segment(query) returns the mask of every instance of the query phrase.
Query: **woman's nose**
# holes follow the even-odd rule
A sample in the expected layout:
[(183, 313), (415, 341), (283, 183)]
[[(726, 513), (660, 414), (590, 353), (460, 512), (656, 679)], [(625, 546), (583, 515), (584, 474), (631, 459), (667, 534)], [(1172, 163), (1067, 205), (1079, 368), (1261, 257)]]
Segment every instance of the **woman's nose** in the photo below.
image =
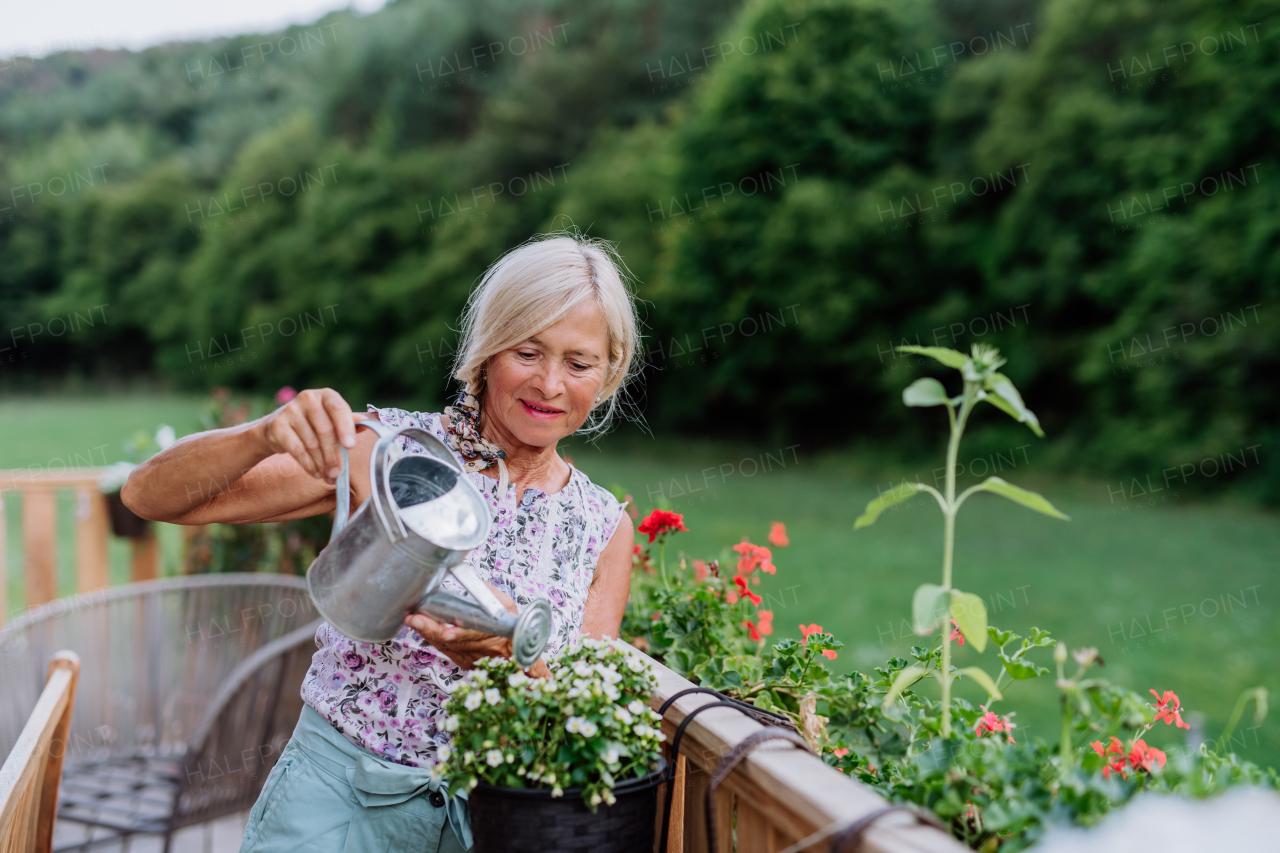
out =
[(563, 369), (559, 362), (553, 359), (546, 359), (543, 363), (543, 368), (535, 377), (534, 387), (548, 398), (553, 398), (561, 394), (564, 390)]

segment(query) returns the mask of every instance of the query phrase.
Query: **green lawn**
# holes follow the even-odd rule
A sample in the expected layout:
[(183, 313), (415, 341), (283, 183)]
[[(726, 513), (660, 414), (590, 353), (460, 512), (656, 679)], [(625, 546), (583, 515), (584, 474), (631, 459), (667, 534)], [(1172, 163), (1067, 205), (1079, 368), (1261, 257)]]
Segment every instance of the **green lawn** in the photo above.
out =
[[(1024, 633), (1034, 624), (1075, 646), (1097, 646), (1107, 665), (1102, 674), (1140, 691), (1173, 689), (1207, 738), (1217, 737), (1240, 690), (1257, 684), (1280, 690), (1280, 605), (1265, 578), (1280, 551), (1280, 515), (1238, 505), (1192, 502), (1192, 493), (1152, 506), (1115, 498), (1105, 483), (1040, 476), (1032, 464), (1001, 472), (1009, 480), (1041, 491), (1073, 519), (1067, 523), (1040, 516), (988, 494), (966, 503), (958, 522), (955, 585), (987, 598), (992, 623)], [(646, 513), (661, 494), (685, 515), (690, 532), (679, 534), (672, 546), (694, 556), (712, 556), (745, 536), (762, 543), (771, 521), (785, 521), (793, 545), (774, 552), (779, 571), (759, 588), (775, 613), (776, 637), (797, 636), (799, 623), (819, 622), (846, 644), (836, 664), (866, 670), (914, 643), (906, 628), (911, 593), (919, 583), (940, 581), (941, 518), (930, 498), (918, 497), (855, 535), (851, 523), (868, 500), (895, 480), (871, 458), (806, 453), (804, 444), (791, 449), (643, 439), (618, 434), (592, 446), (576, 443), (568, 450), (576, 464), (602, 485), (624, 485)], [(129, 398), (0, 402), (0, 468), (26, 466), (102, 447), (109, 462), (120, 458), (120, 445), (131, 433), (166, 421), (183, 434), (196, 428), (196, 398)], [(1017, 710), (1021, 730), (1056, 738), (1056, 697), (1047, 677), (1010, 687), (1002, 710)], [(1243, 758), (1280, 766), (1280, 725), (1274, 717), (1254, 730), (1247, 716), (1234, 745)], [(10, 605), (21, 600), (20, 531), (15, 497), (8, 498)], [(991, 650), (980, 656), (967, 647), (958, 651), (960, 664), (996, 668)], [(64, 536), (60, 553), (64, 591), (71, 591), (71, 540)], [(127, 576), (125, 545), (113, 543), (113, 576)], [(165, 531), (165, 565), (176, 565), (176, 530)], [(1179, 734), (1161, 727), (1152, 742), (1171, 746)], [(71, 508), (69, 499), (64, 507), (68, 531)], [(928, 481), (931, 464), (919, 466)]]

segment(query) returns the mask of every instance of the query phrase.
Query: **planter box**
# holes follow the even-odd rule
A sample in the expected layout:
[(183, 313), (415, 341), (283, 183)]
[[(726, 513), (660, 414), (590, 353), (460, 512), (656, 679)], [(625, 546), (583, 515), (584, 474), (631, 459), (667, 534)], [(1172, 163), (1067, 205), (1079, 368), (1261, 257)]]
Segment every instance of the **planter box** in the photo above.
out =
[(132, 538), (138, 538), (146, 535), (149, 528), (149, 522), (133, 513), (122, 501), (120, 491), (105, 495), (107, 502), (112, 531), (117, 537)]
[(658, 791), (662, 768), (646, 776), (620, 783), (614, 790), (616, 802), (613, 806), (601, 803), (593, 815), (582, 800), (581, 789), (566, 789), (561, 797), (553, 798), (549, 791), (478, 786), (470, 793), (468, 801), (475, 853), (642, 853), (653, 853)]

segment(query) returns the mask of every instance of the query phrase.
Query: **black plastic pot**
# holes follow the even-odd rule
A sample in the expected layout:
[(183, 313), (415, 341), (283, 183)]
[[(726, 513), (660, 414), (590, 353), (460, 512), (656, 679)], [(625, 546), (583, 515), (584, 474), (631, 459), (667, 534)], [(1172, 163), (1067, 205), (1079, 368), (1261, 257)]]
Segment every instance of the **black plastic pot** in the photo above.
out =
[(149, 522), (133, 513), (122, 501), (120, 491), (106, 495), (110, 520), (113, 534), (119, 537), (135, 538), (143, 536), (147, 533)]
[(653, 853), (658, 787), (662, 779), (661, 768), (646, 776), (620, 783), (613, 791), (617, 801), (611, 806), (601, 803), (593, 815), (582, 801), (582, 789), (566, 789), (561, 797), (553, 798), (550, 791), (478, 786), (470, 792), (468, 803), (475, 853)]

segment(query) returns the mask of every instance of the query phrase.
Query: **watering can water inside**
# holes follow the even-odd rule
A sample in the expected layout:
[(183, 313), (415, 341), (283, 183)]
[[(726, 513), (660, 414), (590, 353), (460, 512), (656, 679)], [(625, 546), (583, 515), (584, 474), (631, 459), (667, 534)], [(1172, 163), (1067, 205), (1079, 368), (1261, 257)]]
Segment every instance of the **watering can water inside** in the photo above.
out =
[[(510, 613), (471, 567), (462, 562), (468, 552), (485, 541), (490, 527), (490, 513), (479, 491), (470, 483), (451, 452), (437, 438), (416, 427), (391, 428), (371, 418), (355, 423), (379, 434), (370, 456), (371, 497), (350, 517), (350, 474), (347, 448), (342, 447), (342, 470), (337, 485), (337, 506), (331, 539), (306, 572), (309, 591), (320, 614), (347, 637), (362, 642), (384, 642), (396, 637), (408, 612), (420, 612), (440, 621), (513, 639), (513, 658), (522, 668), (532, 665), (542, 653), (551, 629), (551, 610), (546, 600), (535, 601), (517, 616)], [(475, 600), (440, 589), (440, 583), (449, 571)], [(394, 444), (402, 434), (418, 442), (427, 454), (404, 454)]]

